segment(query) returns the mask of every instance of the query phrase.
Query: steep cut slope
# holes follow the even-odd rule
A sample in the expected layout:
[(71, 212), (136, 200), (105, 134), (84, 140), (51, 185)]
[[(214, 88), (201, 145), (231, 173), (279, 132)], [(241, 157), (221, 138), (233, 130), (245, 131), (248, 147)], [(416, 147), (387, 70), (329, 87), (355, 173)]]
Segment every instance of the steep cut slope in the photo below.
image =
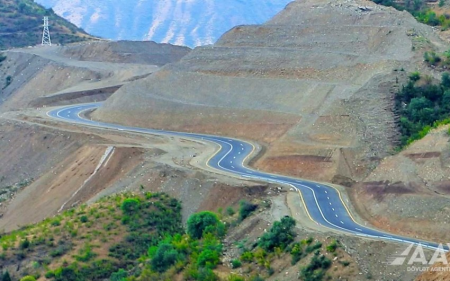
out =
[(48, 15), (51, 26), (52, 43), (63, 44), (85, 40), (91, 37), (82, 30), (54, 13), (51, 9), (47, 10), (43, 7), (30, 0), (0, 0), (0, 50), (9, 48), (31, 46), (38, 45), (41, 41), (42, 33), (43, 17)]
[[(369, 169), (392, 149), (396, 137), (395, 117), (392, 111), (392, 88), (396, 82), (396, 76), (404, 77), (393, 71), (402, 68), (407, 70), (413, 67), (411, 63), (417, 57), (412, 50), (417, 37), (410, 36), (410, 29), (423, 38), (441, 44), (429, 27), (417, 23), (410, 14), (364, 1), (295, 1), (264, 26), (239, 26), (224, 35), (214, 46), (197, 48), (178, 63), (169, 65), (148, 78), (127, 85), (109, 99), (94, 116), (108, 121), (160, 128), (221, 134), (256, 140), (265, 144), (268, 152), (255, 164), (260, 168), (314, 179), (339, 182), (362, 179)], [(370, 10), (361, 11), (360, 6), (370, 6)]]
[(106, 38), (117, 40), (151, 40), (163, 43), (172, 43), (177, 45), (196, 46), (214, 43), (224, 32), (239, 24), (260, 24), (267, 20), (285, 7), (291, 0), (262, 0), (241, 1), (237, 0), (221, 1), (205, 1), (195, 0), (191, 1), (175, 0), (160, 1), (156, 0), (145, 1), (135, 0), (124, 1), (116, 0), (106, 2), (101, 0), (37, 0), (36, 2), (53, 9), (56, 13), (93, 34)]
[(72, 45), (19, 49), (12, 50), (2, 53), (6, 58), (0, 65), (0, 110), (10, 110), (40, 105), (48, 105), (47, 101), (64, 101), (64, 95), (71, 94), (70, 100), (84, 101), (76, 98), (86, 96), (97, 96), (90, 100), (103, 100), (119, 87), (128, 82), (147, 76), (165, 64), (177, 61), (189, 52), (189, 48), (151, 42), (86, 42)]
[(414, 234), (427, 239), (444, 242), (449, 240), (448, 214), (450, 201), (450, 146), (447, 126), (432, 131), (424, 138), (414, 143), (397, 155), (386, 157), (374, 171), (360, 183), (356, 184), (353, 188), (354, 201), (361, 214), (369, 221), (375, 225), (391, 231), (410, 235)]

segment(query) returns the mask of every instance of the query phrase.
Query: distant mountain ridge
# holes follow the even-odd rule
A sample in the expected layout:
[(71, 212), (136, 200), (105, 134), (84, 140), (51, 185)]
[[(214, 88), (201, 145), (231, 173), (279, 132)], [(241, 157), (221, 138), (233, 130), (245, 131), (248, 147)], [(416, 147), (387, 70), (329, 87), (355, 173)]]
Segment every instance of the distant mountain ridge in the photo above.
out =
[(34, 0), (38, 3), (52, 9), (59, 15), (94, 35), (115, 40), (150, 40), (162, 43), (170, 43), (178, 45), (184, 45), (192, 47), (214, 43), (222, 34), (237, 25), (246, 24), (260, 24), (266, 21), (279, 12), (292, 0), (249, 0), (245, 1), (239, 0), (218, 1), (210, 0), (129, 0), (125, 1), (117, 0), (106, 1), (102, 0)]

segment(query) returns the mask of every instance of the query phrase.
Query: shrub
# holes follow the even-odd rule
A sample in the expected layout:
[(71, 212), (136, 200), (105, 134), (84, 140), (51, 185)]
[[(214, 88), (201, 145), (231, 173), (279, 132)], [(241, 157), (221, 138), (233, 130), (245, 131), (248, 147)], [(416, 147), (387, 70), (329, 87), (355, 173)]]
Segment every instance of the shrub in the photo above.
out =
[(28, 249), (30, 245), (30, 244), (29, 240), (27, 238), (21, 242), (20, 245), (20, 249), (23, 250)]
[(316, 243), (308, 245), (306, 249), (305, 248), (306, 253), (309, 253), (307, 254), (314, 252), (316, 250), (320, 249), (322, 247), (322, 243), (319, 241), (316, 242)]
[(36, 281), (35, 277), (31, 276), (26, 276), (21, 279), (19, 280), (22, 281)]
[(414, 72), (409, 75), (409, 79), (414, 82), (418, 81), (418, 79), (419, 81), (421, 77), (419, 72), (417, 71), (415, 72)]
[(77, 261), (86, 262), (97, 256), (97, 254), (93, 252), (91, 247), (89, 245), (85, 245), (82, 249), (79, 250), (79, 254), (81, 255), (75, 255), (75, 258)]
[(231, 261), (231, 265), (233, 269), (235, 269), (241, 267), (242, 264), (241, 261), (237, 260), (239, 259), (234, 259)]
[(282, 248), (280, 249), (285, 249), (287, 245), (294, 241), (295, 234), (293, 231), (295, 224), (295, 220), (288, 216), (286, 216), (279, 221), (275, 222), (270, 230), (263, 235), (258, 242), (258, 246), (268, 251), (272, 252), (276, 246)]
[(224, 234), (224, 226), (219, 220), (216, 214), (208, 211), (205, 211), (194, 214), (190, 216), (187, 222), (187, 233), (193, 238), (198, 239), (202, 238), (204, 234), (208, 233), (212, 233), (221, 236)]
[(170, 244), (166, 242), (162, 242), (159, 246), (155, 253), (153, 259), (152, 257), (151, 263), (152, 269), (159, 272), (163, 272), (173, 265), (179, 260), (182, 258), (181, 254)]
[(302, 248), (300, 244), (301, 243), (295, 243), (292, 248), (290, 252), (292, 256), (291, 264), (293, 265), (295, 264), (304, 256)]
[(437, 65), (441, 60), (441, 58), (434, 52), (425, 52), (424, 55), (424, 61), (428, 63), (430, 65)]
[(111, 281), (125, 281), (128, 276), (128, 274), (125, 270), (121, 269), (119, 269), (119, 271), (112, 273), (110, 278), (108, 279)]
[(252, 262), (254, 258), (254, 257), (253, 253), (249, 251), (246, 251), (242, 253), (240, 259), (243, 262)]
[(1, 277), (1, 281), (11, 281), (11, 279), (10, 275), (8, 271), (7, 271), (3, 273)]
[(200, 267), (206, 267), (212, 269), (214, 269), (217, 265), (219, 263), (219, 259), (220, 255), (218, 251), (209, 249), (204, 249), (199, 255), (197, 261), (197, 265)]
[(330, 243), (331, 244), (327, 246), (326, 249), (328, 252), (333, 253), (335, 252), (338, 246), (337, 242), (338, 241), (334, 240)]
[(241, 276), (233, 274), (232, 274), (228, 277), (228, 281), (245, 281), (245, 278)]
[(234, 209), (230, 206), (230, 208), (229, 206), (226, 210), (226, 214), (229, 216), (233, 216), (235, 213)]
[(313, 281), (322, 280), (325, 274), (325, 272), (331, 265), (331, 260), (326, 257), (322, 255), (315, 254), (311, 260), (310, 264), (302, 269), (300, 273), (301, 278), (306, 281)]
[(85, 215), (84, 215), (80, 217), (80, 222), (84, 223), (88, 222), (88, 217)]
[(198, 271), (198, 276), (196, 280), (199, 281), (218, 281), (219, 279), (218, 277), (211, 269), (207, 268), (200, 268)]
[(138, 199), (134, 198), (128, 198), (124, 200), (121, 206), (122, 211), (127, 214), (130, 214), (134, 212), (139, 209), (140, 203), (140, 202)]
[(248, 217), (258, 206), (258, 205), (250, 203), (250, 202), (244, 200), (240, 202), (239, 214), (239, 218), (241, 221)]

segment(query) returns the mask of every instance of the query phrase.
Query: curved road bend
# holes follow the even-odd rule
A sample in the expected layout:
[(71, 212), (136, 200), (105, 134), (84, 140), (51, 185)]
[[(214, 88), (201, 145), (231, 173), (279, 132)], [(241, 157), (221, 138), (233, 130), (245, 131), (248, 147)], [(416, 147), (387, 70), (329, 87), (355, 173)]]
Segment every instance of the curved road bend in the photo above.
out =
[(99, 107), (102, 103), (91, 103), (87, 104), (72, 105), (52, 110), (46, 113), (49, 117), (70, 123), (74, 123), (96, 127), (148, 134), (153, 134), (188, 138), (200, 140), (209, 141), (219, 145), (220, 149), (216, 154), (209, 159), (207, 165), (215, 169), (250, 179), (288, 185), (298, 190), (301, 194), (309, 216), (313, 221), (326, 227), (359, 236), (398, 242), (420, 244), (424, 247), (434, 249), (438, 247), (437, 243), (424, 241), (417, 239), (390, 234), (385, 232), (367, 227), (359, 224), (353, 219), (344, 203), (340, 194), (336, 189), (329, 186), (294, 178), (266, 173), (249, 168), (244, 165), (246, 158), (253, 152), (254, 146), (247, 142), (237, 139), (218, 136), (199, 134), (168, 131), (131, 127), (108, 123), (94, 121), (86, 119), (80, 116), (81, 113), (89, 110), (93, 110)]

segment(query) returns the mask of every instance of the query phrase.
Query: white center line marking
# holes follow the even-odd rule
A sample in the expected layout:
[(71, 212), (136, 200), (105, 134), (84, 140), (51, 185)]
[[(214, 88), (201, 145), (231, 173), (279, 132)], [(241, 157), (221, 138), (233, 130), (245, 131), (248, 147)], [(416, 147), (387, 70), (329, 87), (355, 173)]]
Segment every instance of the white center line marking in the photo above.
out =
[(355, 230), (362, 231), (362, 230), (358, 228), (354, 228), (357, 229)]
[(343, 221), (339, 221), (342, 223), (340, 224), (344, 224), (344, 222)]
[(327, 193), (327, 191), (324, 192)]
[(333, 211), (336, 211), (334, 210), (336, 209), (332, 208)]

